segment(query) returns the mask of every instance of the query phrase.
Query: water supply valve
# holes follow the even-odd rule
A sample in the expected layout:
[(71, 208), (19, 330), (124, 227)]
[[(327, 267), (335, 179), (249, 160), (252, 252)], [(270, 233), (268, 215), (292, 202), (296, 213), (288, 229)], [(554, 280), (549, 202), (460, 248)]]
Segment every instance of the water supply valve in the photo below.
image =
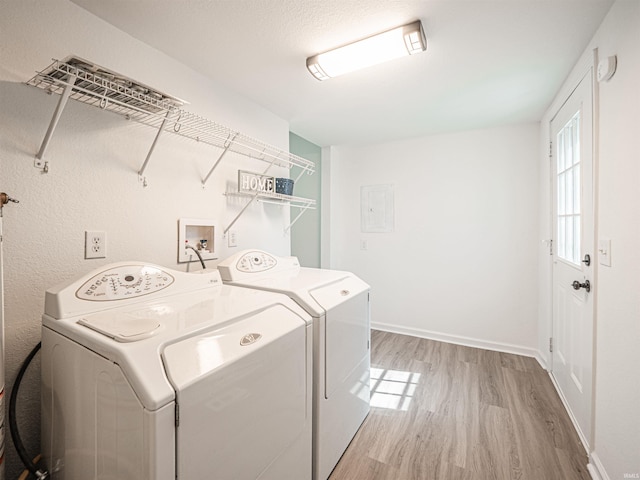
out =
[(0, 209), (6, 204), (10, 202), (15, 203), (19, 203), (19, 201), (11, 197), (2, 191), (0, 194)]

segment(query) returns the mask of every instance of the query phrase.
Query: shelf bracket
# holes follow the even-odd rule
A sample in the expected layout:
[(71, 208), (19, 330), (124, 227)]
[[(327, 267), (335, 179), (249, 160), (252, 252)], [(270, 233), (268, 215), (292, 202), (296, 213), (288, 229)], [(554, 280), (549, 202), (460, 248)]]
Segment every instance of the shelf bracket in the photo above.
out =
[(243, 214), (250, 205), (257, 199), (258, 195), (259, 194), (254, 194), (249, 201), (236, 216), (224, 230), (222, 233), (226, 235), (227, 233), (232, 227), (236, 222)]
[(75, 75), (71, 75), (67, 77), (67, 83), (57, 105), (50, 123), (40, 148), (35, 157), (34, 166), (41, 169), (44, 174), (49, 172), (48, 162), (43, 159), (47, 148), (53, 134), (74, 87), (77, 76)]
[[(227, 235), (226, 234), (243, 214), (247, 209), (259, 196), (259, 192), (253, 195), (249, 201), (236, 216), (232, 221), (224, 230), (223, 234)], [(268, 167), (264, 170), (263, 175), (266, 174), (273, 165), (275, 161), (275, 158), (270, 163)], [(230, 146), (232, 142), (230, 140), (229, 144)], [(226, 153), (226, 148), (225, 151)]]
[(307, 170), (306, 169), (302, 169), (299, 174), (298, 174), (294, 180), (294, 183), (297, 183), (303, 175)]
[[(226, 143), (222, 152), (208, 173), (202, 181), (202, 187), (204, 188), (208, 180), (219, 164), (225, 155), (228, 151), (239, 132), (235, 132), (225, 143)], [(226, 229), (225, 232), (226, 234)]]
[(301, 209), (297, 216), (290, 223), (285, 229), (285, 234), (289, 232), (292, 227), (297, 221), (310, 207), (310, 205), (300, 206)]
[[(275, 164), (276, 158), (272, 159), (268, 166), (265, 168), (262, 174), (265, 175), (266, 175), (273, 166)], [(266, 161), (265, 159), (264, 161)]]
[(152, 154), (161, 135), (165, 129), (165, 126), (170, 117), (174, 113), (172, 110), (168, 110), (160, 126), (144, 162), (138, 173), (139, 178), (142, 182), (145, 187), (147, 186), (146, 178), (144, 176), (144, 172), (146, 169)]

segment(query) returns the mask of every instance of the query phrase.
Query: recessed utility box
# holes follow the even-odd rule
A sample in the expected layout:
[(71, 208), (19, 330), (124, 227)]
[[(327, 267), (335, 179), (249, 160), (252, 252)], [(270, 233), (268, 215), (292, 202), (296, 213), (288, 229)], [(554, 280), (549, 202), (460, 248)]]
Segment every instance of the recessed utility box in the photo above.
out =
[(178, 224), (179, 229), (178, 236), (178, 263), (199, 262), (199, 259), (195, 251), (186, 245), (196, 248), (204, 260), (216, 259), (215, 250), (216, 245), (214, 220), (208, 219), (201, 219), (181, 218)]

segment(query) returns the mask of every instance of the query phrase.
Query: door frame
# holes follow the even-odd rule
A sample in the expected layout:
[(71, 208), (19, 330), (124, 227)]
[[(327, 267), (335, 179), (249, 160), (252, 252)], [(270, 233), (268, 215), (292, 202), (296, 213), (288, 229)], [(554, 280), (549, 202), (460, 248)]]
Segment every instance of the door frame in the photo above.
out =
[[(599, 262), (596, 254), (598, 231), (598, 169), (599, 159), (598, 155), (599, 137), (598, 125), (599, 113), (598, 107), (599, 101), (598, 83), (595, 74), (595, 67), (598, 63), (598, 52), (596, 47), (590, 55), (586, 55), (574, 70), (566, 83), (549, 110), (550, 114), (546, 119), (547, 125), (547, 142), (549, 166), (547, 199), (549, 208), (547, 213), (549, 237), (548, 274), (546, 284), (548, 307), (548, 320), (546, 332), (549, 343), (547, 369), (549, 376), (561, 399), (565, 408), (571, 419), (584, 447), (588, 455), (594, 448), (595, 426), (596, 358), (597, 302)], [(591, 76), (592, 122), (591, 120), (592, 136), (591, 148), (592, 154), (592, 179), (593, 197), (592, 201), (593, 215), (593, 240), (594, 251), (592, 257), (593, 272), (592, 309), (593, 326), (591, 350), (592, 354), (592, 384), (590, 417), (591, 423), (589, 438), (584, 437), (559, 387), (553, 374), (554, 354), (551, 347), (551, 341), (554, 332), (553, 291), (553, 250), (556, 246), (556, 240), (553, 236), (554, 228), (554, 191), (556, 179), (553, 174), (554, 170), (552, 162), (556, 159), (550, 146), (553, 141), (552, 126), (553, 121), (587, 74)]]

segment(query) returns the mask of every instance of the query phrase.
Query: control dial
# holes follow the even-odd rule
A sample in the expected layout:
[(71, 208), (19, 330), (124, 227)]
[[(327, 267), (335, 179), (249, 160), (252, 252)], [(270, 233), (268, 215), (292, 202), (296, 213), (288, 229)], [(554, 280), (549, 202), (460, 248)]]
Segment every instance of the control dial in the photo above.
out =
[(242, 272), (249, 273), (263, 272), (272, 268), (276, 265), (277, 261), (275, 258), (270, 255), (263, 252), (256, 251), (250, 252), (240, 257), (236, 265), (238, 270)]

